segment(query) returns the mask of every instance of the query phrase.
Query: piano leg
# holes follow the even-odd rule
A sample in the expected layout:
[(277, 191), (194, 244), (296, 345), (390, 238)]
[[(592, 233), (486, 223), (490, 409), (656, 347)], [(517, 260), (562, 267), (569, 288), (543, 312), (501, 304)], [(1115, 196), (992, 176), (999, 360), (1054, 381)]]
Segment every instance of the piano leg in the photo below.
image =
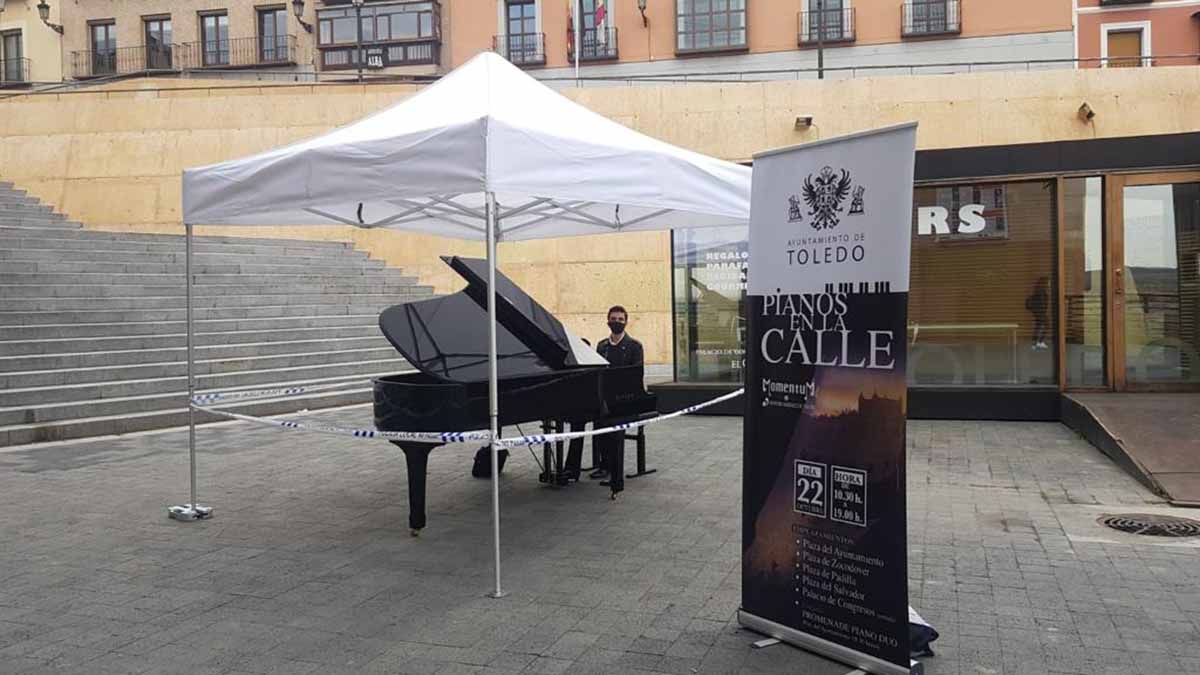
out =
[(410, 511), (409, 516), (410, 532), (415, 538), (426, 525), (426, 488), (427, 466), (429, 452), (437, 446), (425, 443), (408, 443), (394, 442), (405, 452), (409, 487), (409, 501)]
[[(545, 483), (553, 483), (553, 478), (551, 473), (552, 451), (552, 444), (546, 441), (543, 445), (543, 451), (542, 472), (538, 477), (540, 482)], [(543, 434), (549, 434), (554, 433), (553, 421), (549, 420), (544, 420), (540, 423)]]

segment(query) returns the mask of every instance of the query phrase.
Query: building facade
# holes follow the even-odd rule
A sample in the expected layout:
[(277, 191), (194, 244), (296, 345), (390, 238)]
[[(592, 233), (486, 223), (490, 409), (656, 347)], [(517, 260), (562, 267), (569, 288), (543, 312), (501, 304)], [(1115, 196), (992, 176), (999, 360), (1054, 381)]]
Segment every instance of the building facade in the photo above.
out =
[(16, 89), (29, 87), (39, 83), (62, 82), (63, 75), (61, 38), (55, 27), (61, 23), (60, 8), (56, 5), (46, 6), (46, 20), (42, 20), (37, 0), (0, 0), (0, 89)]
[(572, 77), (577, 43), (582, 76), (612, 78), (727, 72), (768, 79), (815, 77), (819, 61), (830, 78), (873, 68), (885, 73), (927, 68), (934, 71), (966, 69), (965, 62), (998, 62), (997, 68), (1020, 67), (1027, 61), (1069, 61), (1074, 52), (1072, 3), (1067, 0), (791, 0), (373, 0), (284, 0), (275, 4), (232, 0), (86, 0), (64, 6), (62, 52), (66, 78), (84, 79), (137, 73), (253, 70), (297, 77), (299, 73), (356, 74), (360, 67), (372, 75), (436, 75), (450, 70), (480, 51), (493, 49), (544, 78)]
[(1078, 0), (1074, 10), (1077, 36), (1077, 53), (1083, 67), (1110, 67), (1195, 65), (1200, 59), (1200, 2), (1193, 0)]
[[(1200, 118), (1187, 113), (1200, 105), (1200, 67), (1083, 69), (743, 83), (654, 84), (564, 89), (564, 94), (601, 114), (667, 142), (742, 163), (759, 151), (912, 120), (919, 120), (909, 340), (914, 407), (930, 396), (946, 396), (943, 408), (1002, 394), (1053, 405), (1064, 390), (1195, 387), (1200, 376), (1200, 316), (1197, 250)], [(181, 173), (184, 169), (267, 150), (359, 119), (420, 90), (414, 84), (292, 83), (150, 78), (105, 86), (0, 99), (0, 164), (7, 179), (93, 229), (179, 233)], [(655, 232), (500, 244), (500, 262), (507, 274), (580, 335), (600, 338), (606, 307), (619, 303), (631, 309), (631, 332), (645, 343), (648, 363), (675, 368), (679, 383), (702, 393), (741, 382), (743, 271), (746, 233), (742, 230)], [(204, 229), (207, 234), (342, 239), (448, 293), (459, 283), (437, 257), (446, 254), (482, 255), (481, 245), (377, 229), (290, 227)], [(812, 116), (808, 127), (795, 124), (800, 112)]]

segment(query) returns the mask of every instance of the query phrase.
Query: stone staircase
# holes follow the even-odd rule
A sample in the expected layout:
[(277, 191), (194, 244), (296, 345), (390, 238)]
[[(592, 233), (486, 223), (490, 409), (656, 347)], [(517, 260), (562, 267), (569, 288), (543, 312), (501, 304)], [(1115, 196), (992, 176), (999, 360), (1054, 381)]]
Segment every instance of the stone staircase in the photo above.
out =
[[(0, 447), (186, 425), (186, 353), (185, 252), (183, 236), (87, 231), (8, 183), (0, 182)], [(433, 295), (431, 289), (344, 243), (225, 237), (195, 237), (193, 255), (197, 390), (202, 392), (330, 384), (317, 392), (291, 398), (249, 401), (230, 409), (260, 415), (370, 402), (370, 377), (404, 370), (409, 366), (378, 331), (378, 314), (386, 306)]]

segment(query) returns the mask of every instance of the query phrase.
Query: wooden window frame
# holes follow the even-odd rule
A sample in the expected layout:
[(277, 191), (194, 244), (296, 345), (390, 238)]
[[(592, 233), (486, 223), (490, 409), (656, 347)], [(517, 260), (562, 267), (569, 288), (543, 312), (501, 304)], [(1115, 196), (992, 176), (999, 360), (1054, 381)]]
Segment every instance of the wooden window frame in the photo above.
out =
[(1101, 24), (1100, 28), (1101, 58), (1101, 68), (1109, 68), (1108, 41), (1110, 33), (1135, 32), (1141, 32), (1141, 61), (1138, 65), (1140, 67), (1153, 65), (1152, 60), (1152, 24), (1150, 20), (1141, 21), (1106, 23)]

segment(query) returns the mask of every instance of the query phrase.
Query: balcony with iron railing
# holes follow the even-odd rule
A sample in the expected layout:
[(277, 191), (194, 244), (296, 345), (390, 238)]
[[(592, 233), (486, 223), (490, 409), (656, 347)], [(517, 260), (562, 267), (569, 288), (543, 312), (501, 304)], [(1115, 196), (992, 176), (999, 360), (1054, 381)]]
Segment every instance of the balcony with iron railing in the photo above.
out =
[(145, 72), (180, 70), (182, 64), (179, 55), (180, 49), (179, 45), (139, 45), (139, 46), (86, 50), (72, 52), (71, 64), (73, 78), (80, 79)]
[[(591, 61), (614, 60), (618, 59), (618, 34), (617, 28), (585, 28), (580, 31), (580, 61)], [(575, 59), (575, 41), (572, 33), (568, 41), (568, 61), (573, 63)]]
[(29, 58), (10, 58), (6, 59), (0, 59), (0, 88), (27, 86), (30, 82), (31, 63)]
[(855, 10), (851, 7), (840, 7), (813, 11), (803, 11), (798, 14), (798, 44), (805, 47), (812, 46), (822, 43), (846, 43), (855, 41)]
[(902, 5), (902, 37), (919, 37), (960, 34), (962, 29), (960, 0), (911, 0)]
[(293, 65), (297, 63), (297, 38), (293, 35), (280, 35), (271, 37), (252, 37), (184, 43), (178, 46), (182, 66), (191, 69), (214, 68), (253, 68), (266, 66)]
[(514, 64), (520, 66), (540, 66), (546, 63), (544, 33), (522, 33), (519, 34), (495, 35), (493, 41), (493, 49)]

